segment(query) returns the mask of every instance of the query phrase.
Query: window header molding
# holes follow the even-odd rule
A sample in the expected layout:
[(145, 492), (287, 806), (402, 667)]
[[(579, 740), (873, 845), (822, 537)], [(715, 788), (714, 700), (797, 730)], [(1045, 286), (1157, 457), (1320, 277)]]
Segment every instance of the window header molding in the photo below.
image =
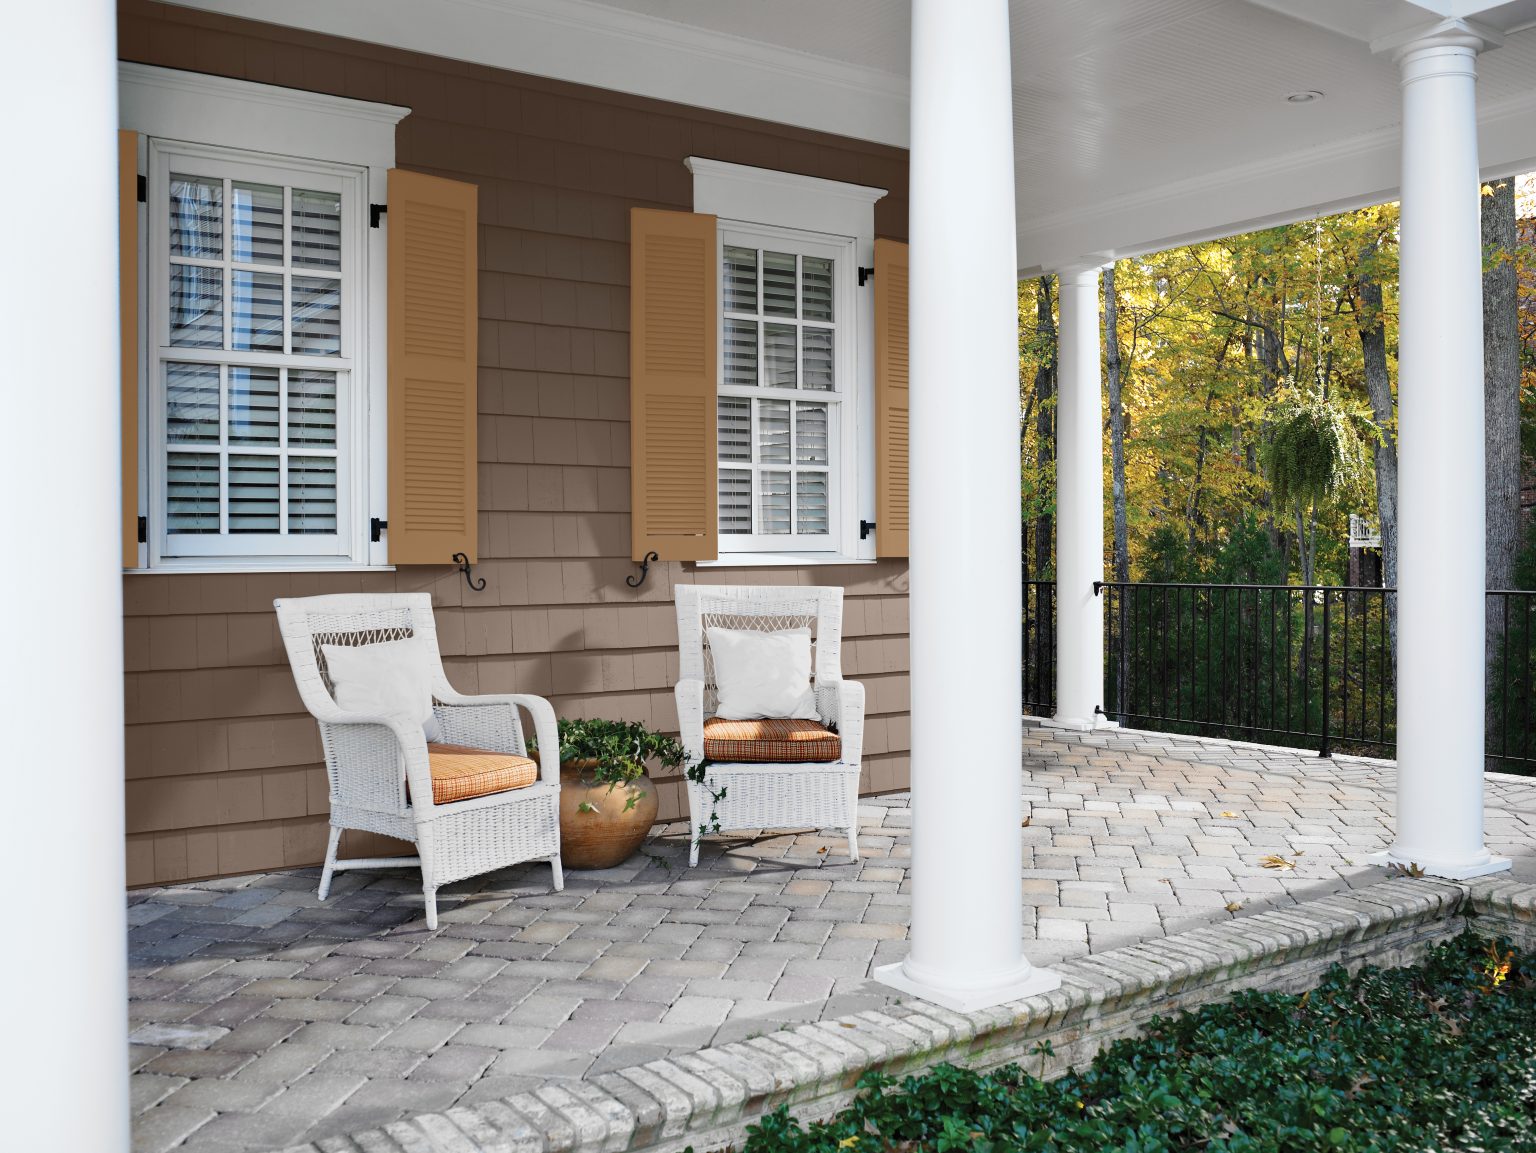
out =
[(690, 156), (683, 163), (693, 175), (694, 191), (693, 211), (735, 221), (835, 235), (872, 242), (874, 238), (874, 204), (888, 194), (884, 189)]
[(119, 62), (119, 127), (150, 135), (202, 143), (216, 143), (241, 149), (386, 169), (394, 165), (396, 124), (411, 112), (409, 108), (128, 62)]

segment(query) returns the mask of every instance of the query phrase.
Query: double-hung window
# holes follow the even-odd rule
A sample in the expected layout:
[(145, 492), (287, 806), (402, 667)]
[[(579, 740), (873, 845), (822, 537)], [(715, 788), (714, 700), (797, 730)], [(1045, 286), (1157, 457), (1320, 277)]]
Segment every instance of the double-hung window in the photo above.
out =
[(721, 374), (717, 407), (719, 536), (721, 552), (837, 552), (842, 546), (840, 530), (848, 491), (857, 481), (849, 475), (850, 447), (845, 441), (851, 418), (852, 349), (848, 276), (852, 246), (777, 230), (754, 230), (725, 226), (721, 233)]
[(693, 212), (635, 207), (630, 210), (630, 454), (632, 558), (643, 565), (655, 560), (731, 566), (845, 564), (907, 555), (907, 246), (896, 239), (874, 237), (874, 206), (885, 190), (692, 157), (684, 161), (694, 177)]
[(118, 64), (124, 438), (123, 565), (131, 571), (319, 570), (383, 565), (393, 560), (397, 541), (387, 537), (390, 471), (387, 450), (387, 229), (383, 227), (394, 167), (395, 127), (409, 109), (128, 62)]
[(358, 295), (363, 281), (358, 226), (364, 207), (365, 170), (151, 140), (148, 187), (150, 499), (153, 559), (215, 557), (348, 558), (355, 550), (352, 509), (359, 485), (356, 465), (362, 453), (356, 395), (360, 350)]

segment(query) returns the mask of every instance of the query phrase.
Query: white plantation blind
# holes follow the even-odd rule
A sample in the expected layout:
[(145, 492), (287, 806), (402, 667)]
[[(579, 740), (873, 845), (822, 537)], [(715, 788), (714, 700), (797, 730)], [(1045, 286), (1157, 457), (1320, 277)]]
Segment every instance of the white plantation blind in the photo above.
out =
[(754, 233), (727, 227), (721, 231), (721, 365), (717, 418), (719, 527), (721, 551), (835, 551), (838, 542), (842, 462), (838, 459), (847, 390), (846, 347), (851, 331), (850, 319), (841, 315), (842, 280), (851, 274), (843, 249), (799, 235), (775, 232)]
[(152, 142), (149, 205), (151, 388), (152, 525), (158, 557), (242, 556), (345, 556), (351, 551), (349, 477), (358, 296), (363, 284), (352, 239), (362, 205), (360, 173), (220, 150)]

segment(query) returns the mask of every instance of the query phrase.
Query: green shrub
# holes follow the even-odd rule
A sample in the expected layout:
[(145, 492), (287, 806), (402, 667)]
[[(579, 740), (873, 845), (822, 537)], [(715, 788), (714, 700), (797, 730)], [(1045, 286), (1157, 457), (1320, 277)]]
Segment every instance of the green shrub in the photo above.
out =
[(1306, 995), (1241, 992), (1230, 1001), (1171, 1019), (1155, 1019), (1141, 1036), (1110, 1045), (1087, 1068), (1044, 1083), (1014, 1065), (984, 1074), (945, 1065), (902, 1081), (870, 1073), (855, 1104), (829, 1121), (803, 1127), (782, 1108), (748, 1130), (746, 1153), (882, 1153), (1032, 1151), (1043, 1153), (1158, 1153), (1189, 1150), (1204, 1153), (1384, 1153), (1413, 1150), (1509, 1153), (1536, 1148), (1536, 961), (1468, 933), (1433, 950), (1418, 967), (1390, 970), (1367, 968), (1354, 977), (1337, 965)]

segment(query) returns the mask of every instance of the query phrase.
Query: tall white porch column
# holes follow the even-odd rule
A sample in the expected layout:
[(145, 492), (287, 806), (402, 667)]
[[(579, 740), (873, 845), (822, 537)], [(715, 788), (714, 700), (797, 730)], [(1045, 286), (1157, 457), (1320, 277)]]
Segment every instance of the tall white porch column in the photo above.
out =
[(1104, 578), (1103, 426), (1100, 343), (1099, 268), (1060, 271), (1057, 415), (1056, 612), (1057, 724), (1088, 729), (1104, 721), (1097, 711), (1102, 704), (1104, 675), (1103, 602), (1093, 585)]
[(121, 569), (115, 8), (111, 0), (54, 0), (10, 7), (0, 45), (0, 107), (9, 164), (0, 186), (0, 220), (5, 220), (6, 274), (0, 277), (0, 340), (7, 435), (0, 456), (0, 492), (5, 493), (0, 702), (6, 718), (5, 761), (13, 783), (38, 772), (47, 776), (46, 797), (12, 787), (0, 850), (0, 875), (9, 887), (7, 947), (0, 951), (0, 1012), (13, 1053), (0, 1089), (6, 1147), (36, 1153), (119, 1153), (129, 1148), (124, 885), (122, 583)]
[(913, 829), (911, 950), (905, 962), (876, 970), (878, 980), (953, 1009), (976, 1009), (1056, 986), (1055, 975), (1033, 969), (1022, 952), (1021, 819), (1022, 692), (1017, 291), (1008, 0), (912, 0), (910, 276), (910, 597)]
[(1480, 211), (1475, 84), (1477, 55), (1491, 40), (1461, 21), (1447, 21), (1396, 48), (1403, 95), (1403, 160), (1400, 253), (1398, 678), (1397, 682), (1398, 786), (1396, 839), (1380, 860), (1416, 864), (1432, 875), (1464, 879), (1510, 867), (1508, 861), (1493, 857), (1483, 842), (1485, 541), (1483, 358)]

